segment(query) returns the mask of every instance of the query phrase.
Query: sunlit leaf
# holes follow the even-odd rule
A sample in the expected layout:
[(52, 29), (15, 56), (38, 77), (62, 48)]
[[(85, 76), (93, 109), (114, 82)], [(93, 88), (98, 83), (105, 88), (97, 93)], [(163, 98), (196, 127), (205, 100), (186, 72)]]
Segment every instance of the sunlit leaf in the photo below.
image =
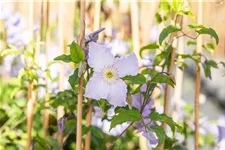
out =
[(53, 59), (57, 61), (62, 61), (67, 63), (72, 62), (71, 56), (69, 55), (64, 54), (59, 56)]
[(181, 27), (178, 25), (169, 25), (169, 26), (163, 29), (159, 36), (159, 44), (161, 45), (163, 41), (167, 38), (169, 34), (174, 32), (181, 31)]
[(142, 57), (142, 52), (148, 50), (155, 50), (159, 48), (158, 44), (156, 43), (151, 43), (153, 44), (149, 44), (141, 48), (139, 52), (140, 57)]
[(83, 50), (77, 43), (73, 42), (72, 42), (70, 46), (70, 52), (71, 58), (73, 62), (78, 63), (85, 60), (85, 55)]
[(144, 84), (146, 81), (146, 77), (145, 79), (144, 75), (140, 74), (135, 75), (137, 76), (126, 76), (121, 79), (128, 81), (132, 84)]
[(201, 29), (196, 31), (197, 33), (202, 34), (207, 34), (214, 38), (215, 39), (217, 44), (219, 43), (219, 38), (217, 34), (214, 29), (210, 28), (203, 28)]
[(182, 132), (182, 127), (178, 125), (178, 124), (173, 121), (173, 119), (165, 114), (160, 114), (157, 112), (153, 111), (149, 116), (152, 121), (158, 121), (163, 122), (169, 125), (173, 133), (175, 133), (175, 131), (176, 128), (180, 131), (178, 132)]
[(110, 126), (110, 130), (116, 126), (117, 125), (130, 121), (139, 121), (141, 120), (141, 116), (140, 112), (136, 109), (130, 109), (126, 111), (124, 111), (122, 112), (117, 115), (113, 116), (113, 118), (112, 118)]

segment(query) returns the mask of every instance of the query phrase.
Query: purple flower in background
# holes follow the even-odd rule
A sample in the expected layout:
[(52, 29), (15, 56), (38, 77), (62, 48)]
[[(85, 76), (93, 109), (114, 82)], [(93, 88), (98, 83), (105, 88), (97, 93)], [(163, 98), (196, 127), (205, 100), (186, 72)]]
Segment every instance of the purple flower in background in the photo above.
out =
[[(139, 94), (132, 95), (133, 101), (133, 106), (139, 110), (141, 110), (142, 104), (143, 106), (144, 97), (141, 93), (137, 93)], [(143, 118), (144, 117), (146, 117), (151, 113), (151, 109), (152, 109), (154, 105), (154, 101), (151, 97), (150, 103), (149, 101), (149, 104), (146, 105), (142, 113)], [(141, 92), (145, 92), (147, 87), (145, 83), (141, 88)]]
[(64, 127), (64, 125), (66, 121), (64, 117), (63, 117), (61, 118), (57, 121), (58, 130), (61, 132), (59, 133), (63, 133)]
[(218, 132), (219, 130), (218, 134), (219, 132), (218, 142), (221, 142), (224, 138), (225, 140), (225, 127), (221, 126), (218, 126)]
[[(144, 109), (142, 113), (142, 120), (143, 122), (137, 122), (136, 124), (138, 128), (138, 133), (142, 132), (142, 135), (148, 139), (150, 144), (153, 145), (157, 145), (158, 141), (158, 140), (154, 132), (148, 130), (143, 124), (144, 121), (144, 124), (150, 126), (152, 126), (156, 124), (150, 120), (149, 117), (148, 117), (151, 112), (154, 105), (154, 100), (151, 98), (150, 102), (144, 107)], [(133, 100), (133, 106), (139, 110), (140, 112), (143, 105), (144, 97), (141, 92), (132, 96)], [(140, 91), (143, 92), (145, 92), (147, 87), (147, 85), (145, 84), (141, 87)]]
[(92, 125), (97, 126), (95, 127), (101, 128), (103, 132), (109, 135), (117, 136), (121, 134), (122, 131), (126, 129), (126, 127), (130, 124), (126, 123), (125, 123), (118, 125), (112, 129), (110, 131), (110, 123), (112, 123), (108, 120), (113, 118), (111, 116), (115, 115), (114, 114), (114, 109), (116, 108), (110, 108), (107, 113), (107, 119), (101, 119), (104, 117), (104, 113), (101, 109), (100, 107), (94, 107), (94, 111), (92, 115)]
[(137, 57), (133, 54), (128, 55), (124, 57), (116, 58), (113, 55), (113, 54), (108, 51), (107, 50), (107, 46), (97, 44), (93, 42), (92, 41), (89, 45), (89, 55), (88, 62), (89, 66), (93, 68), (94, 69), (94, 73), (92, 78), (91, 78), (87, 84), (86, 88), (85, 97), (91, 98), (97, 100), (101, 99), (102, 98), (108, 100), (110, 104), (114, 105), (115, 106), (125, 106), (126, 102), (127, 86), (124, 81), (119, 78), (129, 75), (133, 76), (138, 74), (138, 64)]
[(144, 66), (148, 67), (148, 69), (152, 69), (153, 68), (153, 64), (154, 62), (155, 56), (149, 56), (151, 57), (144, 58), (141, 60), (141, 64)]

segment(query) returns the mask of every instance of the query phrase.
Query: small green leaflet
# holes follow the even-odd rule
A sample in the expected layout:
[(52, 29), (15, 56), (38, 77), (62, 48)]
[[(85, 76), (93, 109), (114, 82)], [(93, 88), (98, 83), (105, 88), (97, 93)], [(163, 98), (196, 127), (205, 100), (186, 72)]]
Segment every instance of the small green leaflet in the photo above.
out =
[(202, 65), (204, 70), (205, 76), (210, 78), (211, 79), (212, 79), (211, 74), (211, 68), (213, 67), (214, 68), (218, 68), (217, 63), (215, 61), (211, 60), (205, 60), (203, 64), (202, 62)]
[(161, 45), (163, 41), (167, 38), (169, 34), (174, 32), (181, 31), (181, 27), (178, 25), (169, 25), (169, 26), (163, 29), (159, 36), (159, 44)]
[(85, 55), (83, 49), (77, 44), (78, 43), (72, 42), (70, 46), (70, 55), (73, 62), (78, 63), (85, 60)]
[(159, 74), (157, 75), (156, 76), (152, 78), (151, 82), (160, 83), (166, 83), (172, 86), (173, 88), (175, 84), (175, 81), (174, 76), (170, 75)]
[(69, 77), (68, 81), (73, 89), (75, 88), (75, 85), (77, 85), (79, 81), (78, 73), (78, 69), (74, 70), (74, 73), (70, 76)]
[(196, 31), (197, 33), (202, 34), (207, 34), (212, 36), (210, 37), (213, 37), (216, 41), (216, 42), (218, 46), (219, 40), (219, 38), (217, 34), (214, 29), (210, 28), (203, 28), (201, 29)]
[(146, 50), (155, 50), (159, 48), (158, 44), (156, 43), (151, 43), (153, 44), (149, 44), (141, 48), (139, 52), (140, 57), (142, 58), (142, 52)]
[(141, 74), (137, 74), (136, 76), (126, 76), (121, 79), (129, 81), (131, 84), (143, 84), (147, 81), (146, 80), (145, 76)]
[(53, 59), (56, 61), (62, 61), (67, 63), (72, 62), (71, 56), (69, 55), (64, 54), (59, 56)]
[(111, 119), (110, 130), (116, 126), (116, 125), (121, 124), (125, 122), (132, 121), (132, 122), (139, 121), (141, 120), (141, 116), (140, 112), (136, 109), (132, 108), (134, 109), (130, 109), (125, 111), (120, 112), (118, 115), (113, 116), (112, 121)]
[(157, 121), (164, 122), (169, 125), (173, 133), (175, 132), (175, 128), (176, 128), (180, 131), (178, 132), (182, 132), (182, 127), (180, 126), (172, 120), (173, 119), (165, 114), (160, 114), (157, 112), (153, 111), (149, 116), (149, 118), (153, 121)]

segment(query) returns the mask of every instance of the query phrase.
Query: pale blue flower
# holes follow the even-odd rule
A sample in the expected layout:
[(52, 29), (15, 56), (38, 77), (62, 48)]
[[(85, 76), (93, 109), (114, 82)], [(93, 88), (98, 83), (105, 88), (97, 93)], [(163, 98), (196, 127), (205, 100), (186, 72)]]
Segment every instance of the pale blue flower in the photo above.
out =
[(90, 42), (89, 47), (88, 61), (88, 65), (94, 69), (94, 73), (92, 78), (88, 81), (86, 88), (85, 97), (91, 98), (96, 100), (105, 99), (109, 101), (109, 103), (115, 106), (125, 106), (126, 102), (127, 90), (127, 86), (123, 80), (119, 78), (129, 75), (133, 76), (137, 75), (138, 71), (138, 63), (137, 58), (135, 54), (131, 54), (124, 57), (116, 58), (115, 58), (111, 52), (107, 50), (108, 48), (107, 46), (96, 44), (98, 43)]

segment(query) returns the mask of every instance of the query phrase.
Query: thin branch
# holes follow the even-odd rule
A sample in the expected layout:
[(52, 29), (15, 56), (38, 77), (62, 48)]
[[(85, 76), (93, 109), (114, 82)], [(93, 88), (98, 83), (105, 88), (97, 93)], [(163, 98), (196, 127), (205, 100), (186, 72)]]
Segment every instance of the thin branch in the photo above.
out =
[(131, 122), (129, 126), (121, 132), (122, 133), (118, 136), (117, 137), (112, 143), (111, 146), (106, 150), (112, 150), (113, 147), (116, 142), (126, 131), (129, 127), (133, 125), (134, 122)]

